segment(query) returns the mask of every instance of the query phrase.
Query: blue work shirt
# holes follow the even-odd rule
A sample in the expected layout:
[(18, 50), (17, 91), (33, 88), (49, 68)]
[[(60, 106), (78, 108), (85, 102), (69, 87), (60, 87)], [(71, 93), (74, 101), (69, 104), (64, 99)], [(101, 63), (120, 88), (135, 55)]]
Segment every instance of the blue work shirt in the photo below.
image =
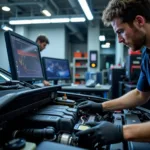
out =
[(147, 48), (144, 48), (142, 51), (142, 59), (141, 66), (141, 70), (139, 78), (137, 85), (137, 88), (139, 91), (146, 92), (150, 91), (150, 53), (148, 53)]

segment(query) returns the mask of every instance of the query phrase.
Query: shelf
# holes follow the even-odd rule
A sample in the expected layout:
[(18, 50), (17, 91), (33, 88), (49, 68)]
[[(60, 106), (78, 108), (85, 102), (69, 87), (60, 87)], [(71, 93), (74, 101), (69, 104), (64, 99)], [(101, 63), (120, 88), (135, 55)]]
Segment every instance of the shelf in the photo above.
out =
[(81, 58), (74, 58), (74, 60), (87, 60), (89, 58), (83, 58), (85, 57)]
[[(87, 58), (81, 57), (83, 58), (73, 58), (73, 81), (74, 83), (79, 82), (79, 84), (83, 83), (84, 82), (85, 84), (85, 75), (84, 75), (88, 68), (88, 58)], [(81, 76), (76, 76), (76, 74), (79, 74)]]
[(83, 79), (84, 81), (85, 77), (75, 77), (75, 79)]
[(75, 68), (80, 68), (78, 69), (82, 68), (83, 70), (83, 68), (87, 69), (87, 66), (75, 66)]

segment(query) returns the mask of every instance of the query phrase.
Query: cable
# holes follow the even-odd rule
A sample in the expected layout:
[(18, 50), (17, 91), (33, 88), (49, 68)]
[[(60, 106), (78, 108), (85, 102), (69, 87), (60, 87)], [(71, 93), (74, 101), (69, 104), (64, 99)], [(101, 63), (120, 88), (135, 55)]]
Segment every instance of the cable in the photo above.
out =
[[(24, 81), (12, 80), (8, 81), (5, 82), (1, 83), (0, 84), (0, 85), (4, 85), (5, 83), (5, 85), (9, 83), (9, 84), (13, 85), (18, 83), (22, 85), (22, 86), (26, 86), (32, 89), (35, 89), (36, 87)], [(0, 72), (1, 72), (10, 77), (11, 78), (12, 78), (11, 73), (1, 68), (0, 67)]]
[(23, 81), (21, 82), (25, 85), (23, 86), (26, 86), (32, 89), (35, 89), (38, 88), (33, 85), (28, 83), (28, 82)]
[(9, 80), (11, 81), (0, 82), (0, 88), (1, 90), (14, 89), (20, 89), (25, 87), (26, 86), (32, 89), (34, 89), (36, 88), (32, 85), (28, 83), (23, 81), (24, 82), (21, 82), (17, 80)]
[(14, 85), (8, 86), (0, 85), (0, 90), (4, 90), (13, 89), (18, 89), (19, 87), (19, 85)]
[(17, 80), (11, 80), (9, 81), (5, 81), (0, 83), (0, 85), (15, 85), (21, 83)]
[(7, 76), (11, 77), (11, 73), (1, 68), (0, 67), (0, 72), (1, 72), (7, 75)]

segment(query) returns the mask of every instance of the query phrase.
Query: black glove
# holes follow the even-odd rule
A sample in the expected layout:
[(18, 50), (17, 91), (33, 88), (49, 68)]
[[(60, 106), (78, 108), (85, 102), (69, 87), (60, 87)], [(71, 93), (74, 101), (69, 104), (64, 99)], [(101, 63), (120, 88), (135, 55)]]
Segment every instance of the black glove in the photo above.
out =
[(93, 113), (102, 113), (103, 111), (102, 104), (101, 103), (97, 103), (92, 101), (83, 101), (85, 102), (81, 102), (78, 106), (78, 109), (80, 109), (84, 111), (89, 111)]
[[(115, 143), (119, 143), (119, 142), (123, 141), (124, 137), (123, 139), (123, 127), (120, 125), (116, 125), (106, 121), (102, 121), (98, 123), (95, 123), (96, 127), (93, 122), (91, 125), (92, 126), (95, 126), (90, 128), (84, 131), (80, 131), (76, 133), (76, 136), (79, 136), (80, 141), (81, 141), (83, 137), (85, 138), (86, 136), (87, 140), (87, 141), (91, 141), (93, 146), (94, 145), (97, 143), (99, 143), (101, 146)], [(89, 125), (91, 124), (89, 122), (88, 125)], [(83, 139), (84, 140), (86, 139)]]

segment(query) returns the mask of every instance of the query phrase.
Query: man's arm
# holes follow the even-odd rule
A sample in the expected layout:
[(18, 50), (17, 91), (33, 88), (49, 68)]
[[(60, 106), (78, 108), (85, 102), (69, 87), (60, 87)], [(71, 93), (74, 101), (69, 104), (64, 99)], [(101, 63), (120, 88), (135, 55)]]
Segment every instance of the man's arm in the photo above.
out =
[(137, 89), (135, 89), (122, 96), (116, 99), (115, 99), (105, 102), (102, 103), (103, 111), (108, 111), (119, 110), (128, 108), (132, 108), (143, 104), (147, 102), (150, 97), (150, 93), (148, 92), (142, 92)]
[(150, 122), (146, 122), (148, 123), (143, 123), (137, 124), (127, 125), (123, 126), (123, 131), (124, 139), (130, 141), (135, 141), (139, 142), (137, 141), (146, 142), (150, 142)]

